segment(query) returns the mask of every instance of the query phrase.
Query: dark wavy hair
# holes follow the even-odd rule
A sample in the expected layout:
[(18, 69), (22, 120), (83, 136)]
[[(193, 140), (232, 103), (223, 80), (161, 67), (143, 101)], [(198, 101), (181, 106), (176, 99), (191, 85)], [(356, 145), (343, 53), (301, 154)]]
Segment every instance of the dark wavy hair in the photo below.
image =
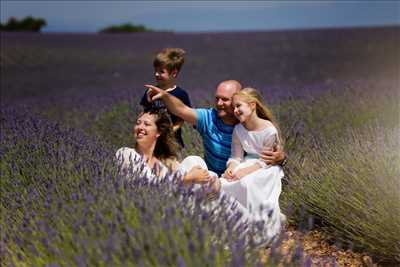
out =
[(176, 160), (177, 158), (178, 145), (177, 145), (173, 130), (173, 126), (170, 117), (165, 109), (154, 108), (146, 109), (138, 115), (138, 118), (145, 114), (150, 114), (155, 116), (155, 122), (158, 131), (160, 135), (157, 139), (154, 152), (154, 156), (164, 163), (171, 159)]

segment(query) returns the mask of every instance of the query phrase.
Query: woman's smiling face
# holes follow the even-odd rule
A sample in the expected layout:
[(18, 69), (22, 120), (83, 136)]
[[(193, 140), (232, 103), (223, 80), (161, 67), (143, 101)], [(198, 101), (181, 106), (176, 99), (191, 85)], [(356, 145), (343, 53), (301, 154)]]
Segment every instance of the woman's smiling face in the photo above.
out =
[(155, 115), (154, 115), (147, 113), (143, 113), (143, 114), (139, 116), (134, 127), (133, 132), (138, 143), (143, 143), (150, 144), (155, 143), (157, 139), (160, 135), (158, 131), (157, 126), (155, 122), (156, 118)]

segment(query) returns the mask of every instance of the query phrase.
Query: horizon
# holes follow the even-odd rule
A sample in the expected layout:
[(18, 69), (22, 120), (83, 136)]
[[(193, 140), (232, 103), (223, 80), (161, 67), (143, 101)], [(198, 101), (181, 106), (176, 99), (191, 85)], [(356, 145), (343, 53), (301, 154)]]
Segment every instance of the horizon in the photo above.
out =
[(186, 2), (176, 1), (152, 1), (148, 2), (138, 1), (133, 2), (119, 1), (110, 2), (106, 1), (6, 1), (1, 1), (1, 23), (6, 23), (11, 16), (20, 19), (29, 16), (46, 19), (47, 26), (42, 29), (42, 33), (95, 33), (107, 27), (129, 23), (136, 25), (142, 25), (151, 30), (162, 32), (191, 33), (212, 33), (227, 32), (309, 30), (347, 28), (368, 28), (400, 26), (400, 2), (394, 1), (370, 1), (366, 2), (358, 1), (343, 2), (339, 1), (283, 1), (217, 1), (213, 2), (193, 1)]
[(232, 30), (198, 31), (182, 31), (154, 30), (146, 32), (126, 32), (106, 33), (97, 31), (93, 32), (77, 31), (42, 31), (38, 32), (20, 31), (4, 31), (1, 33), (12, 34), (43, 34), (47, 35), (56, 34), (54, 35), (60, 34), (73, 35), (75, 34), (92, 35), (113, 34), (111, 35), (126, 34), (150, 34), (154, 33), (175, 34), (187, 34), (191, 35), (204, 34), (218, 34), (241, 33), (264, 33), (285, 32), (318, 31), (341, 30), (362, 30), (375, 29), (396, 28), (400, 28), (400, 24), (394, 24), (392, 25), (378, 25), (356, 26), (340, 26), (324, 27), (302, 28), (285, 28), (277, 29), (243, 30)]

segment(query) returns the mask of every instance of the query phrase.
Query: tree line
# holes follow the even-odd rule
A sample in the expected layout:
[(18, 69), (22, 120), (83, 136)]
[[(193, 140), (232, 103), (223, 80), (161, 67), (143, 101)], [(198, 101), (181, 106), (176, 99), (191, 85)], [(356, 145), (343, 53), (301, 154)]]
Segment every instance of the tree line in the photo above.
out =
[(125, 33), (144, 32), (152, 32), (153, 30), (146, 27), (146, 26), (139, 24), (140, 25), (135, 25), (130, 23), (127, 23), (119, 25), (114, 25), (104, 28), (99, 31), (99, 33)]
[(36, 32), (40, 32), (42, 28), (46, 26), (47, 24), (46, 20), (42, 18), (35, 18), (31, 16), (29, 16), (19, 20), (14, 17), (9, 18), (9, 20), (4, 24), (0, 23), (0, 30), (3, 31), (23, 31)]
[[(4, 24), (0, 23), (0, 31), (11, 31), (32, 32), (40, 32), (43, 27), (47, 26), (46, 20), (42, 18), (36, 18), (29, 16), (19, 20), (14, 17), (10, 17), (8, 21)], [(130, 23), (124, 23), (126, 24), (114, 25), (110, 26), (102, 29), (97, 32), (102, 33), (125, 33), (146, 32), (152, 32), (153, 30), (141, 24), (137, 25)]]

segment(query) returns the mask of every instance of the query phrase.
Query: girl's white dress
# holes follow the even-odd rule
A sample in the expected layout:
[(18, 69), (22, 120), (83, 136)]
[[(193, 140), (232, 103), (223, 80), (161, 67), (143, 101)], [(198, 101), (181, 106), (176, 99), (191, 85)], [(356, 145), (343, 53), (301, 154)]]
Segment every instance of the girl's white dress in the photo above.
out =
[(237, 124), (233, 130), (231, 150), (231, 156), (227, 163), (234, 161), (239, 164), (232, 172), (251, 165), (255, 163), (259, 164), (261, 168), (235, 181), (229, 181), (224, 178), (220, 178), (222, 191), (235, 199), (240, 203), (245, 213), (245, 217), (252, 221), (258, 221), (263, 220), (266, 224), (266, 237), (270, 239), (280, 232), (281, 224), (285, 217), (280, 211), (279, 202), (279, 198), (281, 191), (281, 180), (284, 176), (281, 166), (271, 166), (259, 159), (261, 151), (265, 148), (271, 148), (279, 142), (278, 133), (277, 129), (271, 124), (262, 130), (256, 131), (249, 131), (241, 124)]

